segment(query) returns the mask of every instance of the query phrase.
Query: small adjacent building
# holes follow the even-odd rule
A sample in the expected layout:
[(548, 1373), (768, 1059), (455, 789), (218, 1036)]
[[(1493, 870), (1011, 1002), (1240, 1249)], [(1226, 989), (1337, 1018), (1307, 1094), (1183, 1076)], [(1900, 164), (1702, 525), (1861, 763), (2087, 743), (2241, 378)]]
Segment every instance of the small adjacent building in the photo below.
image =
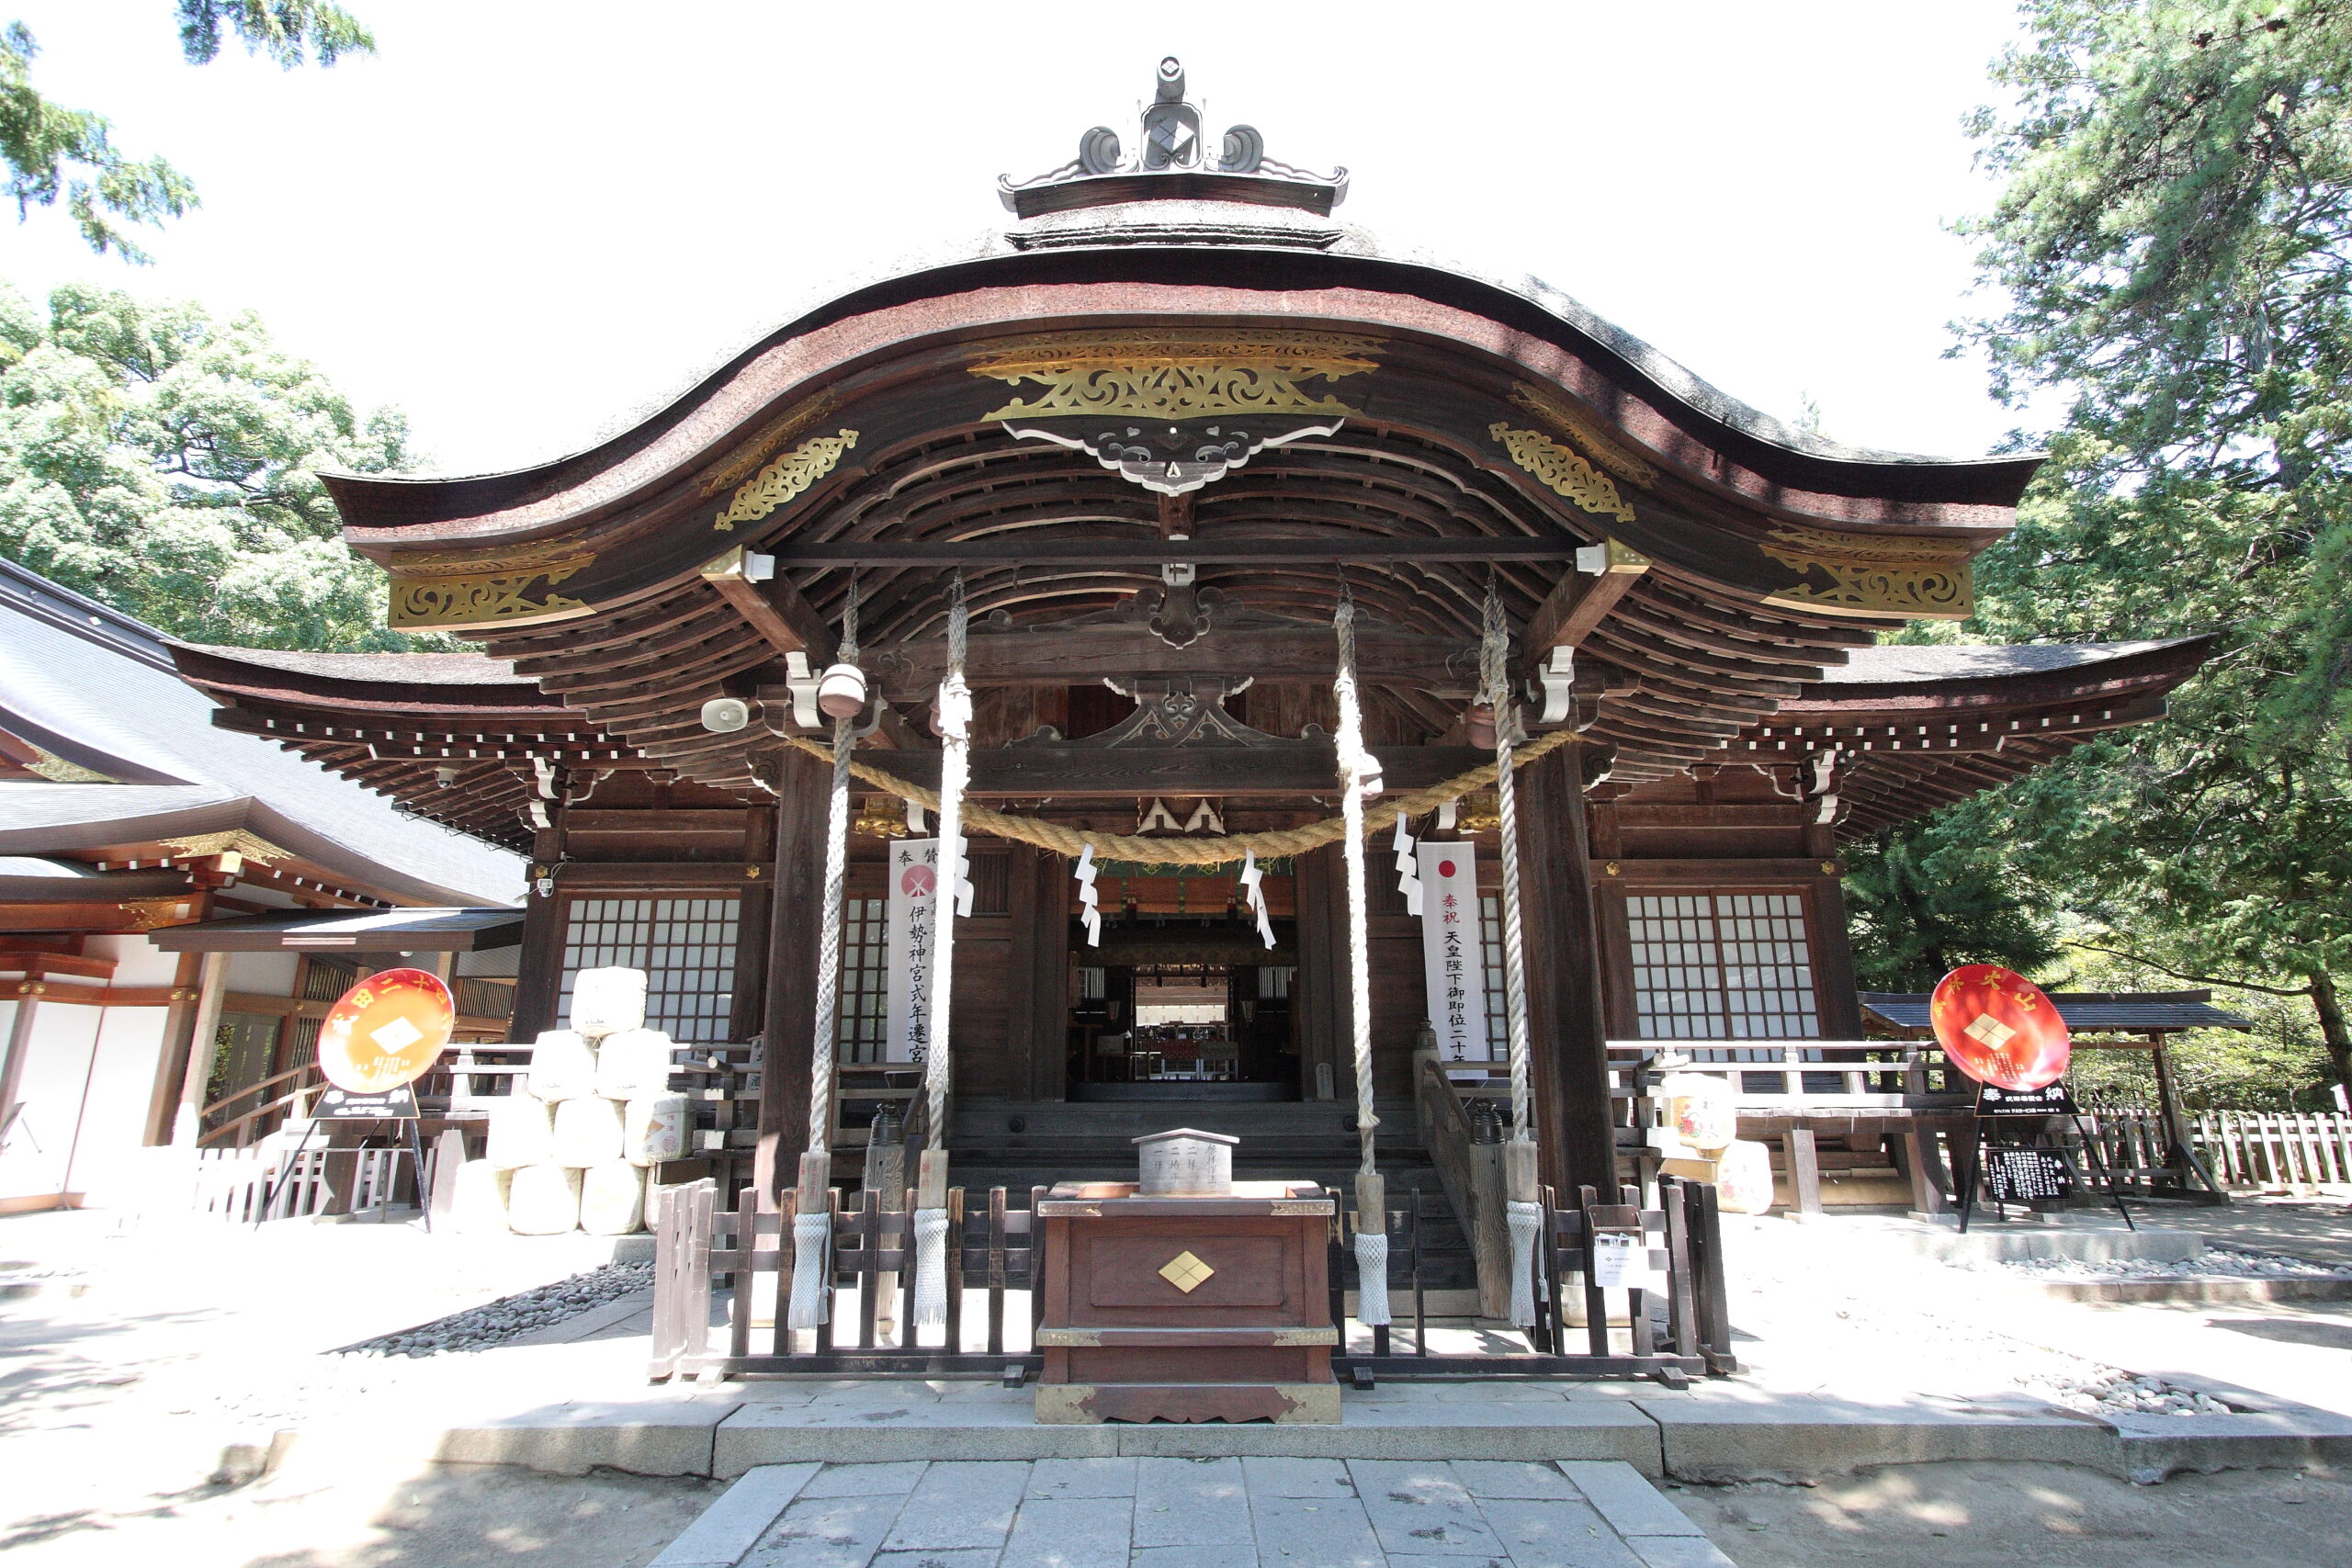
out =
[[(135, 1149), (169, 1141), (249, 1142), (287, 1112), (289, 1092), (313, 1079), (316, 1035), (327, 1008), (361, 973), (408, 961), (438, 967), (451, 978), (475, 1038), (503, 1038), (511, 1005), (522, 866), (513, 852), (421, 818), (397, 800), (216, 723), (217, 704), (179, 678), (173, 657), (189, 652), (148, 626), (12, 564), (0, 561), (0, 1213), (76, 1205), (127, 1180)], [(301, 662), (305, 655), (242, 654)]]

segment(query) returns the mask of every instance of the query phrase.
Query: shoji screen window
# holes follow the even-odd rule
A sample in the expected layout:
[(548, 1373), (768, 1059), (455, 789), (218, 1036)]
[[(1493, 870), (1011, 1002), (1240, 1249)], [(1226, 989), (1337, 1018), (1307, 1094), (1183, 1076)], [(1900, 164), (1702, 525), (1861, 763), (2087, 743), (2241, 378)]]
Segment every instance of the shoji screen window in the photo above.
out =
[(575, 897), (568, 904), (559, 1015), (568, 1020), (575, 974), (583, 968), (622, 966), (642, 969), (648, 976), (647, 1024), (681, 1043), (729, 1043), (740, 901), (733, 897), (657, 898)]
[(1635, 1010), (1639, 1036), (1647, 1039), (1815, 1039), (1820, 1034), (1803, 895), (1795, 893), (1703, 893), (1630, 897), (1626, 899)]
[(886, 899), (851, 897), (844, 900), (842, 955), (840, 1006), (836, 1032), (839, 1061), (863, 1063), (881, 1062), (887, 1029), (888, 958)]

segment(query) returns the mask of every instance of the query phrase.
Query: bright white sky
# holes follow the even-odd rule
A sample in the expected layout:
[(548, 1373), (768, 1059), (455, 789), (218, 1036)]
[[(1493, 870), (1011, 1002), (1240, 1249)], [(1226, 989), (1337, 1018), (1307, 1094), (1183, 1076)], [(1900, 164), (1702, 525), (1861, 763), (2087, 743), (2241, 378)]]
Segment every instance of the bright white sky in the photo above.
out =
[(1354, 174), (1342, 219), (1506, 275), (1536, 274), (1747, 401), (1788, 418), (1812, 395), (1835, 438), (1936, 455), (1984, 452), (2016, 421), (1986, 398), (1980, 366), (1942, 357), (1971, 281), (1970, 249), (1947, 226), (1990, 201), (1959, 120), (1992, 95), (1984, 68), (2016, 30), (2012, 0), (1675, 0), (1675, 4), (1227, 5), (1154, 7), (524, 0), (346, 0), (378, 34), (377, 57), (283, 73), (234, 50), (203, 69), (180, 60), (170, 0), (15, 0), (43, 49), (34, 81), (57, 102), (108, 114), (126, 152), (165, 154), (198, 182), (204, 208), (145, 241), (158, 264), (143, 270), (88, 254), (56, 209), (0, 225), (0, 276), (35, 292), (68, 277), (262, 313), (283, 345), (317, 362), (356, 400), (403, 408), (435, 469), (506, 469), (578, 447), (832, 287), (1004, 220), (992, 182), (1067, 162), (1089, 125), (1131, 130), (1160, 56), (1180, 55), (1214, 137), (1234, 120), (1257, 124), (1277, 159)]

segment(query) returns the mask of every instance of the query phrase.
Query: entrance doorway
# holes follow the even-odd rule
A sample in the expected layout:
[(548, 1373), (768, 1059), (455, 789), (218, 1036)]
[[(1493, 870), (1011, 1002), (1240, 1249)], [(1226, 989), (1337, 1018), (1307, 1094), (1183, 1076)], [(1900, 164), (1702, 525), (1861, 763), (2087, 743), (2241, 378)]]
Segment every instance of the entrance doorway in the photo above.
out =
[(1299, 1098), (1299, 1057), (1290, 1003), (1295, 970), (1285, 951), (1267, 952), (1252, 929), (1245, 947), (1217, 921), (1106, 932), (1102, 949), (1074, 945), (1069, 1034), (1069, 1099), (1080, 1101), (1153, 1100), (1286, 1100)]

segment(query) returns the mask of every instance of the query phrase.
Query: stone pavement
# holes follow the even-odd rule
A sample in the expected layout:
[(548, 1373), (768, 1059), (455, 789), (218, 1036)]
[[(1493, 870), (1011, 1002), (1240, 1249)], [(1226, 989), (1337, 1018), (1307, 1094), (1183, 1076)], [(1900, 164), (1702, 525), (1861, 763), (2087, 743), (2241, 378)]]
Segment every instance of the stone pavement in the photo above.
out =
[(1232, 1457), (1204, 1460), (1112, 1458), (1036, 1461), (768, 1465), (752, 1471), (654, 1562), (653, 1568), (1433, 1568), (1442, 1563), (1518, 1568), (1732, 1568), (1702, 1530), (1626, 1464), (1600, 1461), (1351, 1461)]

